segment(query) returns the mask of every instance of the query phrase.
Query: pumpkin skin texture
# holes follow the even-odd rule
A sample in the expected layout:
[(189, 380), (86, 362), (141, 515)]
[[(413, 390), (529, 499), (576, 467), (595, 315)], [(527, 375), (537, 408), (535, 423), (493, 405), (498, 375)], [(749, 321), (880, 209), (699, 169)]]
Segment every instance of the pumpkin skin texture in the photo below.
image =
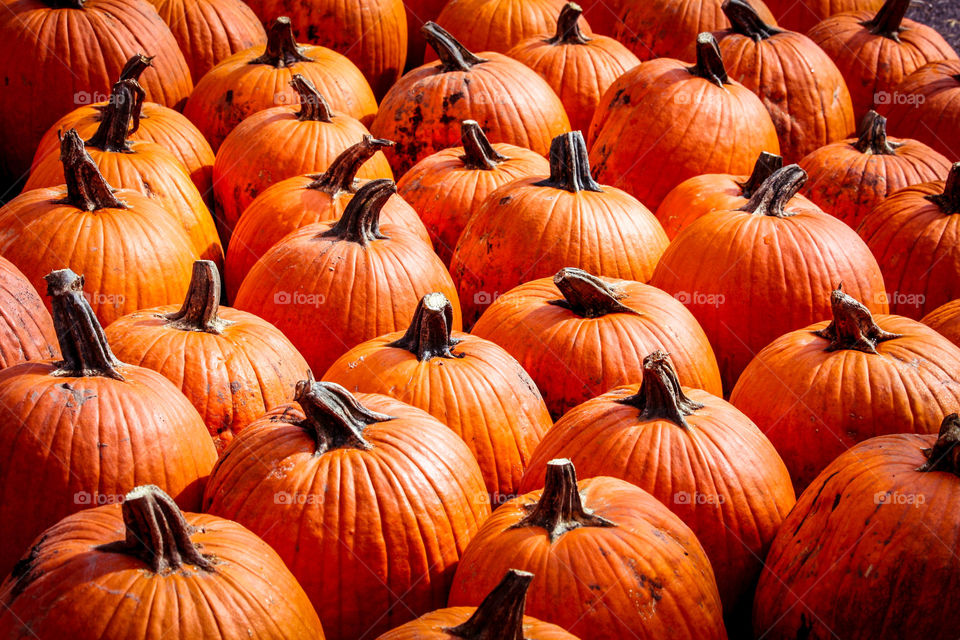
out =
[(802, 192), (825, 211), (856, 229), (874, 208), (895, 192), (909, 186), (945, 178), (950, 168), (948, 159), (916, 140), (888, 137), (886, 133), (886, 119), (871, 110), (863, 119), (858, 137), (824, 146), (800, 160), (799, 164), (809, 175)]
[(42, 0), (18, 0), (5, 3), (3, 18), (0, 22), (0, 42), (4, 43), (0, 56), (0, 75), (5, 78), (4, 89), (0, 94), (0, 128), (8, 142), (0, 153), (0, 167), (16, 179), (26, 173), (41, 137), (58, 118), (79, 105), (96, 101), (109, 94), (110, 88), (129, 58), (140, 52), (148, 52), (155, 60), (142, 78), (147, 100), (178, 109), (193, 88), (186, 62), (172, 34), (152, 6), (145, 0), (69, 0), (49, 3)]
[(945, 60), (926, 64), (907, 76), (895, 89), (897, 95), (916, 96), (911, 103), (899, 101), (894, 104), (878, 105), (876, 109), (888, 117), (891, 128), (900, 135), (918, 140), (951, 159), (960, 158), (960, 99), (960, 60)]
[(251, 314), (231, 308), (219, 307), (220, 291), (219, 275), (214, 264), (208, 261), (199, 261), (195, 264), (190, 287), (182, 306), (172, 305), (138, 311), (117, 320), (107, 327), (105, 334), (115, 353), (122, 361), (157, 371), (179, 388), (200, 413), (219, 453), (248, 424), (265, 412), (292, 400), (297, 382), (307, 376), (309, 369), (304, 359), (289, 341), (272, 325)]
[(59, 357), (52, 319), (36, 290), (24, 274), (11, 262), (0, 256), (0, 370), (23, 362)]
[[(67, 637), (78, 640), (95, 640), (107, 638), (186, 640), (239, 638), (255, 632), (259, 638), (313, 638), (324, 640), (321, 624), (307, 597), (276, 553), (263, 541), (238, 524), (209, 515), (181, 512), (171, 498), (154, 485), (137, 487), (124, 497), (123, 504), (108, 504), (68, 516), (44, 532), (16, 572), (0, 586), (0, 602), (5, 603), (0, 618), (0, 637)], [(147, 610), (150, 616), (136, 615)]]
[(712, 344), (718, 360), (725, 394), (729, 394), (742, 371), (759, 350), (787, 331), (796, 330), (830, 315), (830, 302), (822, 293), (842, 282), (850, 294), (863, 302), (872, 313), (886, 313), (888, 309), (881, 271), (866, 245), (844, 224), (821, 211), (787, 203), (803, 183), (805, 172), (792, 164), (772, 174), (743, 208), (733, 211), (716, 211), (703, 217), (681, 231), (664, 254), (650, 283), (680, 298), (697, 319)]
[(326, 371), (335, 360), (357, 344), (406, 327), (412, 319), (418, 302), (426, 293), (441, 292), (453, 303), (452, 329), (459, 330), (462, 326), (461, 314), (453, 283), (448, 272), (431, 248), (405, 227), (379, 223), (379, 214), (388, 198), (395, 193), (395, 186), (390, 180), (375, 180), (361, 187), (337, 222), (308, 225), (290, 234), (266, 253), (249, 272), (240, 287), (234, 306), (257, 315), (278, 327), (298, 349), (314, 371)]
[(426, 64), (405, 74), (385, 95), (370, 129), (376, 137), (393, 140), (396, 145), (385, 152), (394, 170), (401, 175), (426, 156), (459, 143), (459, 131), (449, 123), (470, 119), (477, 121), (494, 143), (507, 143), (530, 149), (539, 154), (547, 155), (552, 138), (569, 130), (569, 122), (560, 100), (546, 82), (532, 70), (512, 59), (495, 52), (473, 54), (435, 23), (429, 22), (422, 28), (427, 42), (440, 55), (440, 61)]
[[(54, 300), (55, 327), (64, 359), (25, 363), (0, 371), (0, 442), (9, 460), (0, 470), (0, 532), (5, 542), (0, 553), (0, 571), (6, 576), (30, 544), (45, 529), (67, 515), (104, 501), (115, 501), (138, 484), (155, 483), (170, 493), (183, 509), (199, 510), (205, 480), (216, 460), (216, 452), (198, 413), (177, 388), (156, 372), (116, 361), (83, 293), (83, 279), (68, 269), (47, 274), (48, 292)], [(30, 490), (40, 491), (43, 501), (27, 499)]]
[(761, 100), (744, 86), (727, 78), (716, 42), (711, 34), (698, 36), (697, 63), (694, 67), (675, 59), (654, 59), (625, 73), (607, 89), (596, 110), (591, 126), (590, 163), (598, 180), (626, 191), (655, 211), (670, 190), (688, 178), (709, 173), (745, 174), (750, 172), (758, 155), (763, 151), (778, 154), (780, 149), (775, 126)]
[[(676, 515), (645, 491), (619, 479), (601, 476), (577, 483), (572, 462), (560, 458), (549, 463), (544, 490), (524, 494), (502, 505), (488, 518), (465, 551), (455, 575), (450, 596), (450, 606), (478, 605), (508, 568), (537, 571), (527, 594), (526, 614), (553, 623), (586, 640), (610, 640), (632, 637), (644, 640), (663, 637), (714, 639), (727, 638), (712, 568), (694, 534)], [(695, 632), (681, 620), (693, 610), (698, 613)]]
[[(339, 640), (376, 635), (444, 605), (455, 567), (467, 544), (490, 512), (480, 469), (466, 445), (451, 430), (425, 412), (388, 397), (372, 394), (351, 395), (338, 384), (302, 382), (297, 386), (297, 403), (276, 408), (242, 432), (222, 457), (208, 485), (204, 510), (239, 522), (271, 544), (292, 571), (317, 609), (328, 639)], [(300, 526), (276, 527), (279, 520)], [(329, 571), (317, 571), (318, 562)]]
[(340, 384), (349, 390), (388, 395), (426, 411), (445, 424), (464, 440), (479, 463), (493, 507), (515, 496), (524, 470), (542, 436), (553, 424), (543, 399), (529, 375), (503, 348), (483, 338), (451, 330), (452, 305), (442, 294), (434, 293), (422, 298), (408, 331), (391, 333), (358, 345), (339, 358), (326, 372), (323, 379)]
[(957, 54), (936, 30), (904, 17), (911, 0), (887, 0), (877, 12), (865, 11), (846, 13), (827, 18), (809, 30), (808, 36), (832, 58), (846, 80), (852, 99), (855, 115), (858, 119), (877, 104), (891, 99), (891, 94), (903, 78), (927, 63), (940, 60), (958, 60)]
[[(832, 462), (801, 497), (772, 545), (758, 589), (754, 612), (754, 628), (759, 637), (778, 639), (840, 637), (853, 640), (888, 638), (947, 640), (952, 637), (960, 618), (955, 608), (941, 606), (960, 586), (954, 549), (960, 541), (953, 509), (960, 487), (957, 475), (957, 421), (955, 413), (944, 420), (944, 429), (938, 435), (897, 434), (877, 437), (856, 446)], [(838, 594), (837, 584), (845, 585)]]
[(578, 269), (564, 268), (553, 277), (536, 280), (517, 287), (493, 302), (472, 330), (473, 334), (497, 343), (512, 355), (533, 378), (544, 397), (551, 414), (556, 418), (572, 408), (619, 385), (642, 381), (642, 359), (653, 350), (662, 349), (671, 353), (682, 384), (718, 395), (722, 392), (719, 369), (706, 335), (683, 305), (659, 289), (637, 282), (597, 277)]
[(580, 131), (557, 136), (551, 148), (549, 176), (530, 177), (510, 183), (491, 193), (468, 222), (458, 242), (451, 261), (451, 274), (457, 283), (466, 326), (471, 326), (497, 296), (527, 281), (547, 276), (567, 266), (587, 270), (596, 275), (647, 282), (669, 241), (660, 224), (648, 209), (624, 191), (596, 183), (591, 175), (585, 145)]
[(935, 309), (922, 318), (921, 322), (931, 328), (957, 346), (960, 347), (960, 316), (960, 301), (954, 300)]
[(784, 335), (765, 347), (745, 370), (731, 395), (731, 402), (752, 419), (774, 443), (791, 472), (798, 493), (806, 488), (832, 460), (859, 442), (872, 437), (897, 432), (936, 433), (943, 416), (960, 409), (960, 352), (947, 340), (920, 323), (899, 316), (881, 315), (871, 318), (865, 306), (838, 290), (832, 294), (833, 318)]
[(878, 11), (883, 4), (883, 0), (806, 0), (802, 3), (797, 3), (792, 0), (766, 0), (766, 4), (776, 17), (779, 25), (784, 28), (804, 34), (821, 21), (837, 14), (858, 11)]
[(372, 91), (360, 71), (345, 56), (324, 47), (296, 44), (289, 18), (280, 16), (269, 28), (267, 46), (256, 46), (230, 56), (214, 67), (199, 81), (184, 108), (184, 113), (201, 131), (216, 152), (227, 134), (247, 117), (261, 110), (283, 105), (296, 105), (300, 97), (289, 83), (295, 73), (310, 80), (320, 94), (326, 96), (334, 110), (368, 123), (378, 109)]

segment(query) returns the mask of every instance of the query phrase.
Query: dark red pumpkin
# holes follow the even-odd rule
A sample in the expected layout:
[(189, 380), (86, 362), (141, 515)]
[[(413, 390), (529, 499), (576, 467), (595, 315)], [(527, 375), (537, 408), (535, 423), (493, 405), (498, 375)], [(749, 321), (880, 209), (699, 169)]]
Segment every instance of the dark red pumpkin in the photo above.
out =
[(879, 111), (888, 117), (891, 127), (901, 135), (919, 140), (952, 160), (960, 158), (960, 88), (960, 60), (945, 60), (926, 64), (907, 76), (895, 88), (889, 101), (876, 107)]
[(13, 264), (0, 256), (0, 370), (27, 361), (48, 359), (59, 356), (52, 319), (37, 292), (23, 273)]

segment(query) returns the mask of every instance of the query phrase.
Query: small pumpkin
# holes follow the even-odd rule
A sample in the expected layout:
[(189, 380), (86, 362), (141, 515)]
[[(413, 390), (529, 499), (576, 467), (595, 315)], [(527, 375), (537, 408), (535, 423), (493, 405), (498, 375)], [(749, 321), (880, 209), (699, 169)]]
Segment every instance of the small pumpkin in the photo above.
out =
[(0, 317), (0, 370), (27, 361), (55, 358), (59, 356), (52, 319), (37, 291), (23, 273), (12, 263), (0, 255), (0, 308), (4, 309)]
[(511, 182), (490, 193), (464, 228), (451, 260), (451, 273), (457, 284), (467, 326), (471, 326), (495, 297), (527, 281), (548, 276), (565, 267), (576, 267), (601, 276), (647, 282), (669, 241), (654, 215), (641, 203), (624, 191), (595, 182), (591, 174), (585, 144), (579, 131), (559, 135), (551, 144), (549, 176), (535, 176)]
[(766, 0), (767, 5), (776, 17), (780, 26), (801, 33), (805, 33), (822, 20), (838, 14), (859, 11), (875, 11), (881, 8), (884, 0), (806, 0), (802, 3), (798, 3), (793, 0)]
[(938, 333), (946, 338), (956, 346), (960, 347), (960, 300), (953, 300), (937, 308), (930, 312), (921, 319), (922, 323), (933, 329)]
[(918, 140), (951, 159), (960, 158), (960, 109), (960, 60), (945, 60), (928, 63), (907, 76), (895, 88), (893, 94), (899, 98), (877, 106), (878, 110), (888, 117), (891, 127), (901, 135)]

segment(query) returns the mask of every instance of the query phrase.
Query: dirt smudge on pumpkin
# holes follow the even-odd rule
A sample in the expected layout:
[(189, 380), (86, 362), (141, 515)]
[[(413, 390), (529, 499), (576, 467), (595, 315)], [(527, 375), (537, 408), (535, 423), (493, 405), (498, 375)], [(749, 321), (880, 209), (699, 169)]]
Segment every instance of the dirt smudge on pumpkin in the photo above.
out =
[(79, 390), (74, 388), (68, 383), (62, 383), (59, 387), (68, 393), (70, 397), (66, 401), (65, 406), (68, 408), (80, 408), (88, 401), (97, 398), (97, 394), (93, 391), (89, 390)]

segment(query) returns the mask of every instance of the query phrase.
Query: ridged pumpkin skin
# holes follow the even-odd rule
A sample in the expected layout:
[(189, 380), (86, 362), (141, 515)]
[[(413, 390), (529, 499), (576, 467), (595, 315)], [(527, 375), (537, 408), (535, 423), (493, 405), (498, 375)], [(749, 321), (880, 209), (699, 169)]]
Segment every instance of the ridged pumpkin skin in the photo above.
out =
[(931, 328), (957, 346), (960, 347), (960, 301), (954, 300), (934, 309), (922, 318), (921, 322)]
[(40, 360), (58, 357), (59, 352), (51, 316), (45, 307), (42, 299), (26, 277), (13, 263), (0, 256), (0, 370), (27, 361)]
[(495, 300), (473, 328), (473, 334), (496, 343), (510, 353), (533, 378), (555, 419), (571, 408), (620, 385), (642, 381), (642, 359), (653, 350), (661, 349), (671, 353), (682, 384), (718, 395), (722, 393), (719, 370), (709, 342), (694, 318), (681, 303), (658, 289), (638, 282), (595, 277), (575, 269), (564, 269), (553, 278), (544, 278), (523, 284)]
[(884, 0), (806, 0), (802, 4), (789, 0), (765, 0), (767, 5), (776, 17), (780, 27), (802, 33), (806, 33), (815, 25), (821, 21), (837, 14), (858, 11), (877, 11), (882, 5)]
[[(320, 621), (303, 591), (277, 554), (265, 543), (239, 524), (207, 514), (183, 513), (176, 519), (176, 507), (155, 487), (142, 487), (126, 496), (130, 504), (111, 503), (68, 516), (48, 529), (32, 549), (31, 557), (0, 587), (0, 637), (32, 637), (92, 640), (123, 638), (130, 640), (226, 640), (247, 636), (254, 628), (258, 637), (324, 639)], [(142, 513), (155, 515), (171, 529), (156, 528), (162, 535), (156, 542), (171, 545), (158, 549), (168, 564), (176, 552), (192, 553), (190, 558), (158, 570), (135, 553), (155, 550), (143, 521), (131, 527), (124, 519), (145, 493), (162, 495), (163, 508), (142, 508)], [(123, 549), (125, 537), (131, 532), (146, 543), (143, 548)], [(174, 532), (187, 538), (175, 539)]]
[[(851, 318), (863, 313), (855, 301), (835, 291), (834, 318), (841, 317), (843, 337), (816, 335), (828, 329), (827, 320), (781, 336), (762, 350), (744, 371), (731, 395), (731, 402), (758, 424), (775, 445), (790, 470), (799, 494), (832, 460), (857, 443), (876, 436), (899, 432), (936, 433), (943, 416), (960, 409), (960, 350), (927, 326), (900, 316), (878, 315), (862, 329), (851, 329)], [(899, 337), (877, 340), (873, 324), (880, 330)], [(856, 349), (856, 344), (864, 345), (865, 350)]]
[(876, 106), (879, 112), (887, 116), (892, 129), (900, 135), (912, 138), (922, 142), (951, 159), (960, 158), (960, 104), (960, 60), (947, 60), (928, 63), (907, 76), (895, 89), (897, 96), (909, 96), (913, 98)]
[[(447, 629), (465, 623), (476, 610), (476, 608), (462, 606), (445, 608), (429, 613), (379, 636), (376, 640), (456, 640), (459, 636), (450, 634)], [(577, 636), (572, 635), (559, 626), (537, 620), (529, 616), (523, 616), (522, 632), (524, 640), (577, 640)]]
[(560, 100), (546, 82), (532, 70), (505, 55), (489, 52), (473, 55), (433, 22), (424, 26), (430, 46), (440, 50), (441, 61), (426, 64), (405, 74), (385, 95), (370, 129), (375, 136), (394, 141), (396, 145), (385, 153), (397, 175), (402, 175), (426, 156), (459, 144), (460, 131), (450, 124), (469, 119), (477, 121), (492, 142), (513, 144), (546, 156), (553, 138), (569, 129), (569, 122)]
[[(956, 428), (954, 422), (952, 434), (941, 447), (936, 435), (897, 434), (874, 438), (855, 447), (832, 462), (803, 495), (784, 524), (766, 559), (767, 566), (760, 580), (754, 612), (754, 632), (772, 640), (837, 637), (853, 640), (888, 638), (950, 640), (960, 622), (957, 608), (943, 605), (960, 587), (955, 550), (960, 541), (954, 508), (960, 492), (956, 461)], [(945, 455), (944, 471), (926, 470), (930, 447), (936, 455)]]
[(366, 449), (347, 444), (318, 449), (318, 429), (340, 443), (334, 431), (342, 426), (341, 420), (323, 419), (308, 397), (328, 383), (304, 384), (298, 390), (298, 403), (278, 407), (243, 431), (220, 460), (207, 487), (204, 511), (237, 521), (261, 537), (275, 549), (300, 582), (322, 619), (327, 639), (371, 637), (444, 605), (458, 559), (490, 511), (480, 471), (467, 446), (452, 431), (423, 411), (388, 397), (363, 393), (354, 397), (335, 385), (349, 401), (343, 405), (349, 423), (359, 430)]
[(674, 59), (656, 59), (642, 64), (623, 75), (608, 88), (595, 112), (590, 131), (590, 163), (599, 181), (625, 190), (654, 211), (668, 192), (681, 182), (694, 176), (711, 173), (745, 174), (750, 172), (760, 152), (780, 153), (777, 132), (768, 112), (758, 97), (736, 81), (728, 79), (720, 85), (706, 78), (716, 73), (725, 77), (718, 48), (709, 33), (699, 37), (697, 66)]

